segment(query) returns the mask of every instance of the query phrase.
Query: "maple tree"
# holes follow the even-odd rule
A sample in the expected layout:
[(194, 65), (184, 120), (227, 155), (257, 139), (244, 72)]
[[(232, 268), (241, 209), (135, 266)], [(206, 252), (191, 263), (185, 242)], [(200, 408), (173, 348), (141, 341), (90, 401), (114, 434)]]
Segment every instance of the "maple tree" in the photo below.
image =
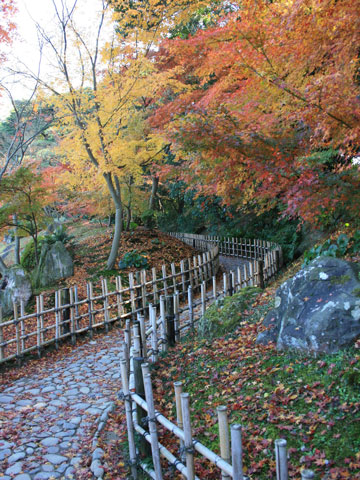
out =
[(256, 204), (260, 210), (271, 208), (280, 202), (286, 205), (285, 214), (296, 215), (311, 221), (325, 215), (338, 215), (338, 209), (345, 205), (347, 214), (354, 215), (359, 199), (359, 168), (352, 163), (352, 157), (357, 154), (359, 141), (359, 3), (328, 1), (302, 0), (286, 2), (232, 2), (235, 10), (219, 20), (215, 26), (200, 30), (193, 36), (183, 39), (170, 39), (164, 42), (158, 56), (159, 70), (172, 71), (182, 85), (177, 84), (177, 91), (164, 90), (151, 123), (176, 143), (183, 179), (190, 183), (201, 183), (200, 190), (207, 195), (218, 194), (226, 203), (245, 204)]
[[(1, 0), (0, 5), (0, 44), (5, 45), (11, 43), (11, 37), (12, 33), (15, 29), (15, 25), (12, 20), (12, 16), (16, 11), (15, 0)], [(5, 52), (3, 50), (0, 54), (0, 62), (3, 62), (6, 56)]]

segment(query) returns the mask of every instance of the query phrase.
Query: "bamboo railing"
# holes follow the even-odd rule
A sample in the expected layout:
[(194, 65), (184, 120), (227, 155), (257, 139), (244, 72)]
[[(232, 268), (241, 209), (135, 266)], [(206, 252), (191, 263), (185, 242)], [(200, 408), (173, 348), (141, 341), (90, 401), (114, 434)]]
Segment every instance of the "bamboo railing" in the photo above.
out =
[(104, 277), (97, 283), (89, 282), (85, 285), (75, 286), (57, 291), (50, 295), (40, 295), (36, 297), (34, 312), (26, 313), (23, 304), (13, 304), (13, 318), (3, 320), (0, 307), (0, 364), (15, 359), (21, 361), (25, 354), (33, 352), (40, 356), (47, 346), (53, 345), (57, 348), (62, 340), (70, 339), (74, 345), (78, 336), (87, 332), (92, 336), (94, 331), (100, 328), (108, 330), (110, 325), (124, 326), (127, 319), (135, 319), (137, 314), (145, 312), (149, 304), (160, 305), (160, 296), (178, 292), (183, 301), (189, 294), (189, 285), (193, 294), (200, 293), (211, 283), (214, 292), (217, 288), (215, 278), (219, 268), (219, 255), (229, 255), (250, 260), (243, 268), (224, 276), (224, 292), (231, 292), (248, 285), (257, 285), (262, 286), (274, 276), (281, 266), (282, 260), (281, 248), (274, 244), (257, 240), (235, 239), (176, 233), (170, 234), (193, 246), (201, 252), (191, 258), (182, 260), (178, 269), (173, 262), (169, 270), (164, 264), (159, 272), (154, 268), (150, 271), (143, 270), (129, 274), (125, 282), (120, 275), (115, 279), (115, 289), (109, 292), (109, 281)]

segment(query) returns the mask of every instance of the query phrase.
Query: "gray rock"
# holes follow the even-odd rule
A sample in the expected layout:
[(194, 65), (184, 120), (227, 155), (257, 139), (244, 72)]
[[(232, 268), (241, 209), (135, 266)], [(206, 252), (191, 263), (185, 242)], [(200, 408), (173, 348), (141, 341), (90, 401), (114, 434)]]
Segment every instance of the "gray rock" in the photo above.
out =
[(90, 468), (93, 473), (95, 477), (102, 477), (104, 473), (104, 470), (99, 460), (95, 460), (91, 463), (91, 467)]
[(52, 446), (47, 448), (47, 453), (51, 454), (55, 454), (59, 453), (60, 449), (60, 447), (56, 446)]
[(53, 437), (48, 437), (41, 441), (41, 443), (42, 445), (48, 447), (54, 446), (58, 444), (59, 442), (59, 438)]
[(9, 457), (8, 458), (7, 460), (9, 464), (13, 464), (21, 460), (25, 457), (25, 453), (23, 452), (17, 452), (19, 453), (15, 453)]
[(7, 468), (7, 469), (5, 473), (8, 475), (16, 475), (21, 473), (22, 469), (23, 462), (18, 462)]
[(40, 472), (35, 475), (34, 480), (48, 480), (54, 478), (59, 478), (61, 475), (59, 473), (55, 472)]
[(29, 476), (27, 473), (23, 473), (18, 475), (13, 479), (16, 480), (31, 480), (30, 474)]
[(104, 450), (98, 447), (99, 448), (96, 448), (92, 455), (93, 460), (99, 459), (99, 460), (103, 457), (105, 453)]
[(8, 315), (12, 313), (13, 309), (13, 302), (20, 304), (22, 300), (26, 306), (32, 294), (31, 282), (24, 269), (19, 266), (12, 266), (4, 272), (0, 289), (0, 303), (4, 315)]
[(55, 281), (66, 278), (73, 275), (74, 268), (72, 258), (62, 242), (59, 241), (52, 245), (44, 244), (42, 247), (39, 264), (34, 274), (34, 281), (36, 285), (40, 287), (43, 286), (52, 285)]
[[(0, 403), (3, 404), (8, 404), (13, 403), (13, 399), (14, 400), (12, 396), (6, 395), (0, 395)], [(1, 447), (1, 442), (0, 445)]]
[(292, 278), (283, 283), (277, 291), (275, 301), (275, 309), (268, 314), (264, 321), (264, 325), (270, 329), (259, 334), (256, 342), (265, 344), (271, 341), (275, 342), (278, 350), (290, 349), (314, 352), (334, 353), (352, 344), (360, 335), (360, 266), (340, 259), (329, 257), (321, 257), (314, 260), (307, 266), (301, 270)]
[(68, 467), (65, 472), (65, 478), (67, 478), (72, 479), (70, 478), (75, 478), (74, 475), (75, 475), (75, 471), (74, 467)]
[(61, 455), (53, 454), (46, 454), (44, 457), (47, 461), (55, 465), (58, 465), (68, 460), (67, 458)]
[(10, 455), (11, 455), (12, 451), (9, 449), (1, 449), (0, 452), (0, 461), (4, 460), (6, 458)]

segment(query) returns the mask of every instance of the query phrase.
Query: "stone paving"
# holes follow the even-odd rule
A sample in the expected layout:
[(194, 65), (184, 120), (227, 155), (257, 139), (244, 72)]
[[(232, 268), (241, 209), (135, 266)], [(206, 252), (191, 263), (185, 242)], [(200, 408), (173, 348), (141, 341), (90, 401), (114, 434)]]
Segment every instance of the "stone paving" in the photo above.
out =
[(37, 480), (78, 478), (76, 473), (83, 460), (93, 462), (89, 466), (95, 477), (101, 478), (103, 471), (100, 463), (103, 452), (94, 442), (94, 435), (105, 422), (120, 389), (120, 357), (121, 343), (119, 330), (113, 330), (110, 334), (76, 347), (56, 362), (47, 362), (44, 369), (39, 373), (26, 375), (26, 365), (22, 367), (25, 376), (0, 390), (0, 480)]

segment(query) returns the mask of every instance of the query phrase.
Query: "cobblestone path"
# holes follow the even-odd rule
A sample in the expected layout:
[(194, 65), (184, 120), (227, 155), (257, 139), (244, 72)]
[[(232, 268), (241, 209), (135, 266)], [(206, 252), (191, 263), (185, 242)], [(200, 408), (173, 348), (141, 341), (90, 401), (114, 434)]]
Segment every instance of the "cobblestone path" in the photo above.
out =
[(26, 364), (22, 369), (24, 377), (4, 386), (0, 392), (0, 480), (44, 480), (52, 478), (74, 479), (78, 478), (76, 473), (82, 459), (92, 459), (91, 469), (97, 478), (102, 472), (100, 461), (103, 453), (101, 449), (96, 447), (95, 433), (100, 430), (113, 406), (120, 387), (120, 330), (114, 329), (111, 333), (95, 340), (74, 348), (57, 362), (46, 361), (45, 366), (39, 373), (26, 375)]

